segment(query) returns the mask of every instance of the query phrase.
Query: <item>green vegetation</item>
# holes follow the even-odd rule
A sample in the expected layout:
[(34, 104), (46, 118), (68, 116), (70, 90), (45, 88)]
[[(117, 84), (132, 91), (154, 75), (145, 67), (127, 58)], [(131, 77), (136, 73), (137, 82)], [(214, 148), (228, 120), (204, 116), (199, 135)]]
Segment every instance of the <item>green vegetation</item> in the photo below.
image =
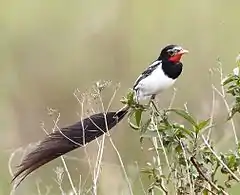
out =
[[(164, 194), (177, 194), (181, 195), (190, 194), (221, 194), (228, 195), (227, 189), (232, 187), (232, 184), (240, 182), (240, 144), (237, 137), (234, 122), (232, 128), (232, 132), (236, 140), (234, 148), (225, 153), (217, 152), (215, 146), (214, 142), (211, 137), (211, 130), (217, 130), (217, 124), (213, 124), (214, 114), (204, 120), (199, 120), (189, 113), (187, 106), (183, 109), (168, 108), (167, 110), (159, 110), (153, 102), (145, 108), (136, 104), (133, 99), (133, 92), (130, 92), (127, 97), (122, 102), (126, 104), (132, 108), (129, 118), (133, 118), (129, 122), (131, 128), (140, 132), (140, 139), (142, 143), (146, 138), (151, 140), (152, 145), (147, 151), (154, 151), (151, 162), (147, 162), (147, 166), (141, 170), (146, 174), (151, 181), (151, 183), (148, 189), (148, 193), (155, 194), (155, 191), (160, 190)], [(240, 112), (240, 84), (239, 67), (236, 67), (232, 73), (222, 80), (222, 84), (227, 87), (226, 93), (230, 94), (235, 98), (235, 102), (231, 109), (226, 105), (229, 112), (228, 120), (232, 120), (232, 117), (238, 112)], [(218, 91), (213, 85), (213, 89), (220, 93), (226, 103), (225, 91), (222, 87), (222, 92)], [(142, 122), (141, 117), (144, 112), (149, 112), (146, 121)], [(171, 120), (170, 114), (176, 114), (182, 122), (178, 124), (179, 119)], [(222, 76), (222, 69), (220, 61), (218, 69)], [(134, 125), (132, 121), (136, 121)]]

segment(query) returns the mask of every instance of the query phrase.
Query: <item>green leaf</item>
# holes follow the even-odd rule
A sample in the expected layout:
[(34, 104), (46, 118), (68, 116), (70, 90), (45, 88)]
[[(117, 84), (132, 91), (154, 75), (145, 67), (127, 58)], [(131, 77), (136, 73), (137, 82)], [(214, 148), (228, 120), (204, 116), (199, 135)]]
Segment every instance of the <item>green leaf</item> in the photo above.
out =
[(134, 94), (133, 90), (132, 92), (131, 90), (127, 95), (127, 99), (129, 100), (133, 100)]
[(126, 97), (122, 97), (120, 100), (121, 103), (126, 104), (128, 103), (128, 99)]
[(203, 190), (203, 195), (208, 195), (209, 193), (210, 192), (206, 189)]
[[(133, 128), (135, 130), (139, 130), (140, 128), (141, 118), (143, 110), (139, 109), (135, 109), (134, 111), (133, 109), (131, 113), (129, 113), (128, 122), (131, 128)], [(133, 123), (132, 120), (136, 121), (136, 124)], [(134, 120), (133, 118), (134, 116)]]
[(140, 128), (138, 125), (134, 124), (131, 120), (135, 112), (130, 112), (129, 115), (128, 119), (128, 123), (132, 129), (137, 130), (141, 129)]
[(135, 130), (139, 130), (139, 126), (136, 125), (131, 122), (129, 118), (128, 121), (128, 122), (131, 128)]
[(228, 77), (222, 81), (222, 84), (225, 85), (229, 84), (231, 82), (237, 80), (237, 79), (238, 78), (233, 75), (232, 75)]
[(140, 126), (141, 119), (142, 113), (143, 111), (139, 109), (135, 111), (135, 115), (136, 125), (139, 126)]
[(196, 133), (199, 133), (199, 131), (206, 127), (209, 123), (210, 119), (206, 119), (208, 120), (204, 120), (199, 123), (198, 124), (196, 128)]
[(235, 99), (236, 97), (236, 102), (239, 103), (240, 103), (240, 96), (236, 96)]
[(240, 103), (238, 102), (237, 101), (233, 107), (232, 107), (228, 117), (227, 120), (233, 119), (232, 118), (235, 114), (240, 112)]
[(130, 106), (132, 106), (134, 103), (134, 92), (133, 91), (129, 91), (126, 96), (127, 97), (122, 97), (120, 101), (121, 102), (124, 104), (126, 104)]
[(180, 144), (175, 147), (175, 151), (179, 154), (182, 153), (183, 149), (182, 151), (182, 148)]
[(197, 125), (197, 123), (196, 123), (194, 118), (186, 111), (181, 109), (170, 109), (166, 111), (174, 112), (186, 120), (194, 126), (196, 127)]
[(178, 129), (184, 132), (188, 135), (192, 137), (193, 137), (192, 131), (188, 129), (186, 129), (186, 128), (181, 126), (178, 124), (174, 124), (173, 127)]

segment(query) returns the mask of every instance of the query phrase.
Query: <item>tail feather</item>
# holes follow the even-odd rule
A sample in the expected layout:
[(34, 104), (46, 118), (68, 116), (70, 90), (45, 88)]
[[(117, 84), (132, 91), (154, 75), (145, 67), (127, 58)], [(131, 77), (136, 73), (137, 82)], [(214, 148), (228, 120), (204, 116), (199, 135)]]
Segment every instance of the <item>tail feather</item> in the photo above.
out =
[(42, 141), (38, 144), (36, 148), (24, 157), (22, 161), (18, 167), (16, 172), (13, 177), (12, 182), (17, 180), (15, 187), (16, 187), (31, 173), (40, 167), (64, 154), (65, 154), (92, 141), (98, 137), (102, 135), (112, 128), (119, 122), (124, 118), (128, 111), (128, 108), (126, 108), (116, 112), (107, 112), (106, 114), (102, 113), (95, 114), (76, 123), (70, 126), (63, 128), (59, 131), (56, 131), (50, 134)]

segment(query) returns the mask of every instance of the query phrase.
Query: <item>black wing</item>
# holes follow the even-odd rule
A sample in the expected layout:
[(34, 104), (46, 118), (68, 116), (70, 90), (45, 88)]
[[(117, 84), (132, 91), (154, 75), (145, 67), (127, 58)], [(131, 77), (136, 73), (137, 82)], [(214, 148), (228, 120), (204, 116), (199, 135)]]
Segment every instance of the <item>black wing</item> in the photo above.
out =
[(148, 76), (152, 74), (151, 73), (161, 64), (161, 61), (157, 60), (158, 61), (154, 61), (143, 73), (139, 76), (135, 82), (135, 85), (134, 83), (133, 89), (135, 89), (135, 88), (139, 83), (139, 82)]

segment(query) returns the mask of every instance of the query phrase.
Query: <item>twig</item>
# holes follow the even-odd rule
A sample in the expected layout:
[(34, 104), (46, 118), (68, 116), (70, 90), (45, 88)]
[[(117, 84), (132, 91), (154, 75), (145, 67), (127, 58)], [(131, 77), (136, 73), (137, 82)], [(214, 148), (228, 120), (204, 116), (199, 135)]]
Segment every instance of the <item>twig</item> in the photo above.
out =
[(209, 149), (215, 156), (221, 164), (221, 165), (227, 169), (227, 170), (232, 176), (236, 181), (240, 182), (240, 180), (228, 167), (221, 159), (212, 148), (207, 141), (203, 135), (201, 136), (204, 142)]
[[(80, 117), (81, 125), (83, 130), (83, 134), (85, 135), (84, 128), (83, 120), (84, 106), (85, 98), (82, 94), (82, 99), (80, 100), (77, 94), (77, 92), (81, 92), (77, 88), (73, 94), (77, 100), (81, 107), (81, 112)], [(83, 149), (88, 162), (90, 173), (93, 177), (92, 169), (93, 171), (91, 161), (89, 156), (87, 150), (85, 142), (85, 136), (83, 136)]]
[[(130, 194), (133, 195), (133, 192), (130, 181), (128, 177), (127, 173), (122, 160), (121, 157), (121, 156), (112, 139), (109, 132), (107, 121), (106, 114), (104, 114), (105, 123), (106, 127), (106, 134), (108, 135), (109, 139), (110, 142), (118, 157), (120, 164), (121, 167), (123, 171), (126, 181), (127, 182)], [(108, 103), (108, 108), (106, 109), (109, 109), (115, 97), (117, 90), (116, 88), (111, 98), (111, 100), (109, 104)], [(105, 112), (103, 102), (101, 96), (99, 96), (102, 107), (104, 113), (106, 113), (106, 110)]]
[[(225, 86), (221, 85), (221, 93), (216, 87), (214, 88), (217, 92), (222, 98), (229, 114), (230, 110), (231, 112), (231, 110), (226, 99), (226, 97), (224, 87)], [(233, 118), (230, 119), (232, 127), (235, 140), (236, 145), (238, 145), (238, 140), (237, 136), (236, 129)], [(219, 64), (219, 70), (221, 82), (223, 79), (223, 74), (222, 65), (220, 61)]]
[[(163, 175), (163, 173), (161, 165), (161, 161), (160, 156), (158, 150), (158, 146), (157, 139), (158, 138), (154, 137), (152, 139), (153, 145), (157, 156), (156, 160), (157, 158), (157, 164), (160, 176), (161, 175)], [(160, 185), (161, 188), (160, 188), (162, 192), (166, 195), (168, 195), (168, 191), (167, 191), (165, 186), (163, 180), (161, 180)]]
[(189, 103), (185, 102), (184, 105), (185, 110), (188, 114), (189, 113), (187, 104)]
[(97, 195), (97, 183), (99, 176), (101, 163), (103, 156), (103, 151), (105, 140), (105, 136), (103, 136), (103, 138), (99, 145), (99, 147), (96, 161), (94, 169), (93, 180), (93, 194), (96, 195)]
[(55, 170), (56, 176), (57, 174), (57, 179), (55, 179), (55, 181), (58, 185), (59, 189), (61, 193), (61, 195), (65, 195), (65, 193), (63, 189), (62, 184), (63, 179), (64, 171), (62, 167), (57, 167)]
[[(144, 186), (142, 181), (141, 174), (139, 174), (139, 179), (141, 187), (145, 195), (147, 195), (147, 192), (145, 191)], [(139, 173), (140, 171), (139, 166), (137, 161), (135, 162), (138, 170)]]
[[(63, 156), (60, 157), (63, 164), (65, 170), (67, 174), (71, 187), (75, 195), (78, 195), (73, 183), (70, 173), (66, 164), (65, 160)], [(57, 124), (58, 124), (58, 123), (60, 119), (60, 113), (59, 113), (56, 120), (52, 120), (54, 121), (54, 124), (53, 131), (55, 131), (55, 129), (61, 130), (60, 129)]]
[(81, 186), (82, 180), (81, 174), (80, 176), (79, 174), (79, 179), (78, 190), (78, 194), (81, 195), (81, 188), (82, 184)]
[[(106, 135), (104, 132), (103, 137), (101, 143), (99, 146), (98, 154), (97, 156), (96, 163), (94, 168), (93, 185), (93, 194), (96, 195), (97, 195), (97, 183), (99, 176), (101, 163), (103, 156), (104, 147), (105, 141), (105, 135)], [(101, 104), (102, 110), (104, 116), (106, 129), (108, 133), (108, 125), (107, 123), (105, 110), (103, 102), (101, 96), (101, 92), (99, 88), (97, 86), (96, 92)]]
[(199, 165), (195, 160), (193, 156), (189, 158), (191, 159), (190, 160), (198, 172), (215, 190), (217, 190), (218, 193), (221, 192), (225, 195), (229, 195), (227, 192), (222, 189), (218, 188), (218, 186), (217, 186), (204, 175), (206, 174), (204, 174), (199, 166)]
[[(85, 137), (84, 135), (83, 140), (83, 146), (85, 155), (88, 161), (88, 163), (90, 170), (91, 175), (93, 176), (92, 169), (93, 171), (91, 161), (87, 151), (87, 148), (85, 142)], [(81, 116), (80, 114), (81, 125), (84, 132), (83, 116), (84, 110), (84, 106), (85, 98), (83, 97), (81, 102), (80, 99), (77, 97), (79, 96), (75, 96), (80, 104), (81, 106)], [(85, 135), (85, 132), (83, 134)]]
[(162, 137), (157, 129), (158, 138), (161, 145), (162, 151), (163, 149), (163, 154), (164, 154), (167, 165), (170, 172), (171, 172), (171, 169), (168, 157), (166, 151), (166, 150), (163, 144)]
[(169, 105), (168, 109), (171, 109), (176, 97), (177, 89), (175, 88), (173, 88), (173, 94)]
[(121, 167), (123, 171), (126, 181), (127, 182), (130, 194), (133, 195), (133, 192), (130, 180), (129, 179), (125, 168), (120, 154), (113, 141), (111, 137), (109, 137), (110, 142), (112, 145), (118, 157), (120, 164)]
[(191, 178), (190, 174), (191, 174), (190, 168), (187, 158), (186, 152), (183, 144), (181, 140), (182, 139), (179, 140), (182, 150), (183, 150), (183, 154), (186, 165), (188, 178), (190, 187), (190, 190), (191, 194), (194, 194), (194, 186), (192, 185), (194, 185)]
[[(213, 124), (214, 113), (215, 109), (215, 105), (216, 101), (215, 100), (215, 90), (212, 89), (212, 105), (210, 119), (209, 125), (212, 126)], [(212, 132), (212, 127), (210, 127), (208, 132), (207, 139), (208, 140), (209, 140)]]
[[(65, 170), (67, 174), (71, 187), (75, 195), (78, 195), (73, 183), (71, 176), (66, 164), (65, 160), (63, 156), (60, 157), (63, 164)], [(53, 120), (54, 124), (53, 128), (52, 129), (54, 133), (55, 129), (58, 129), (61, 133), (61, 131), (57, 124), (58, 124), (58, 123), (60, 119), (60, 113), (58, 113), (58, 115), (56, 119), (57, 120)], [(44, 127), (45, 126), (42, 126), (42, 129), (48, 136), (49, 134)], [(64, 135), (63, 132), (62, 134)]]
[[(209, 187), (205, 187), (205, 189), (209, 192), (214, 195), (220, 195), (216, 193), (209, 189), (207, 188)], [(211, 186), (210, 183), (209, 185)]]
[(39, 185), (40, 181), (37, 181), (36, 184), (38, 195), (42, 195), (41, 190)]
[(107, 107), (106, 112), (108, 112), (116, 95), (117, 92), (120, 86), (120, 83), (118, 84), (117, 85), (110, 100)]
[(9, 172), (12, 178), (13, 176), (14, 178), (14, 175), (13, 170), (11, 166), (12, 166), (12, 162), (14, 157), (16, 153), (23, 150), (21, 147), (19, 148), (18, 148), (13, 152), (11, 154), (8, 161), (8, 166)]

